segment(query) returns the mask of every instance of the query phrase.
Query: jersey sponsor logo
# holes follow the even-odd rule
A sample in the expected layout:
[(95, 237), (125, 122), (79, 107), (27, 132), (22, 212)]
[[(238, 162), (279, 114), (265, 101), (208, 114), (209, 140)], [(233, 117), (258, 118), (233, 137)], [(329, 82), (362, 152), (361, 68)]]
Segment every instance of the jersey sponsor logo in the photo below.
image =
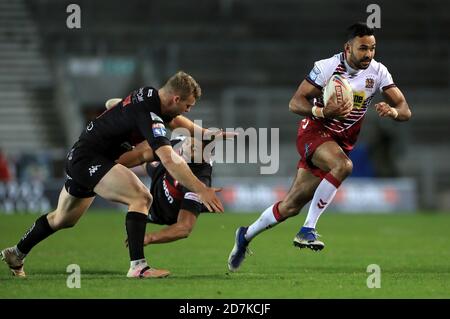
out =
[(96, 173), (101, 166), (102, 165), (93, 165), (89, 168), (89, 172), (90, 176), (91, 176)]
[(166, 183), (166, 182), (165, 178), (163, 181), (163, 185), (164, 193), (167, 199), (170, 204), (173, 204), (174, 200), (172, 196), (171, 197), (170, 192)]
[(150, 112), (151, 117), (153, 121), (159, 122), (163, 122), (163, 120), (159, 116), (152, 112)]
[(87, 131), (91, 131), (93, 129), (94, 123), (91, 121), (88, 125), (86, 129)]
[(195, 201), (201, 204), (202, 202), (199, 198), (197, 194), (192, 192), (187, 192), (184, 197), (185, 199), (189, 199), (190, 200)]
[(144, 88), (140, 88), (137, 93), (136, 96), (136, 97), (138, 101), (139, 102), (143, 102), (144, 100)]
[(153, 134), (155, 137), (166, 136), (166, 130), (164, 124), (160, 123), (154, 123), (153, 122), (152, 127)]
[(365, 96), (365, 92), (363, 91), (354, 91), (353, 93), (354, 99), (353, 104), (355, 109), (360, 109), (364, 106)]

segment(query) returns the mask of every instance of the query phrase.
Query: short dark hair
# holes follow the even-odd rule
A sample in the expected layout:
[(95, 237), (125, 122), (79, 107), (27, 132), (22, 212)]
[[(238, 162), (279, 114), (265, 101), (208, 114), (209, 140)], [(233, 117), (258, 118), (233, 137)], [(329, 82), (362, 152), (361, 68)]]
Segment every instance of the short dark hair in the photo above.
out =
[(179, 94), (182, 100), (188, 99), (191, 94), (195, 99), (199, 99), (201, 95), (201, 89), (199, 84), (195, 80), (192, 76), (182, 71), (179, 71), (169, 79), (163, 87), (167, 88), (170, 92)]
[(374, 29), (369, 27), (366, 23), (362, 22), (358, 22), (354, 24), (347, 28), (347, 41), (349, 41), (355, 38), (355, 37), (370, 36), (374, 35)]

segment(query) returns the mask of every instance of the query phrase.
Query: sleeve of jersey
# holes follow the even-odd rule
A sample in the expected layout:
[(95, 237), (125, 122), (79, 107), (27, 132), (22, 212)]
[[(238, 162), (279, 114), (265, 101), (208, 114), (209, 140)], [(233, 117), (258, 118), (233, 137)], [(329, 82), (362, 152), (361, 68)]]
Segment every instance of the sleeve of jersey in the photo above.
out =
[[(183, 187), (184, 197), (181, 203), (180, 208), (181, 209), (187, 210), (194, 213), (200, 213), (208, 210), (206, 208), (203, 204), (198, 197), (199, 196), (195, 193), (190, 191)], [(210, 184), (210, 180), (207, 176), (202, 176), (198, 178), (204, 183), (209, 186)]]
[(192, 192), (185, 192), (183, 200), (180, 206), (180, 209), (183, 209), (194, 213), (198, 213), (202, 212), (202, 203), (199, 199), (197, 194)]
[(327, 80), (324, 74), (324, 68), (323, 63), (320, 62), (322, 61), (316, 61), (313, 68), (310, 72), (306, 77), (306, 81), (318, 88), (320, 91), (326, 84), (326, 80)]
[(148, 142), (151, 148), (155, 151), (160, 147), (166, 145), (171, 145), (170, 141), (167, 137), (167, 132), (163, 120), (153, 112), (145, 112), (148, 114), (140, 114), (137, 118), (137, 123), (140, 131), (144, 137)]
[(381, 93), (382, 92), (388, 89), (396, 86), (391, 75), (388, 70), (384, 65), (380, 63), (380, 67), (379, 76), (380, 83), (379, 88)]

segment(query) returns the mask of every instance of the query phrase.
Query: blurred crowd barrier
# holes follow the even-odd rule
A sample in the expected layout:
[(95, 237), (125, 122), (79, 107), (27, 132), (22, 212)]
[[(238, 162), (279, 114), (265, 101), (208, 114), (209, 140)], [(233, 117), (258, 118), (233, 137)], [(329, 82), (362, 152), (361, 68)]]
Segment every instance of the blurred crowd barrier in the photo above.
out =
[[(343, 183), (328, 210), (343, 213), (410, 213), (417, 211), (417, 188), (414, 180), (406, 178), (392, 179), (360, 178), (351, 178)], [(261, 211), (276, 202), (282, 200), (289, 189), (291, 180), (287, 178), (265, 177), (263, 181), (257, 178), (228, 178), (222, 177), (214, 180), (214, 185), (224, 188), (219, 194), (227, 211), (240, 213)], [(31, 181), (0, 183), (0, 213), (10, 214), (15, 213), (41, 213), (48, 212), (56, 207), (58, 196), (64, 181), (60, 180), (53, 180), (39, 181)], [(108, 209), (121, 209), (122, 205), (114, 205), (98, 198), (93, 207)]]

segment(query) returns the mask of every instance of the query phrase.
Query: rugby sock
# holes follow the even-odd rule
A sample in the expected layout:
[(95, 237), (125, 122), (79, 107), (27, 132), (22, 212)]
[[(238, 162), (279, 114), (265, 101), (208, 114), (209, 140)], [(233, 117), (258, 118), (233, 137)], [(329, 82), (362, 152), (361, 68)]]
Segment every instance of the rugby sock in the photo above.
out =
[(250, 241), (256, 236), (263, 231), (272, 227), (285, 220), (280, 214), (278, 208), (280, 202), (278, 202), (266, 209), (254, 223), (249, 226), (245, 235), (246, 241)]
[(18, 253), (19, 257), (23, 258), (30, 252), (33, 247), (46, 238), (55, 232), (50, 226), (47, 219), (48, 213), (39, 217), (31, 227), (24, 235), (21, 239), (16, 246), (16, 252)]
[(147, 266), (148, 266), (145, 257), (144, 259), (136, 260), (134, 260), (130, 261), (130, 268), (134, 269), (134, 268), (138, 267), (138, 266), (143, 268)]
[(315, 192), (309, 208), (308, 214), (305, 222), (304, 227), (315, 228), (318, 220), (323, 211), (327, 208), (329, 204), (333, 199), (341, 182), (336, 179), (331, 173), (328, 173), (321, 182), (317, 188)]
[(137, 212), (129, 211), (126, 216), (126, 228), (128, 239), (128, 244), (130, 257), (130, 261), (138, 261), (144, 259), (144, 240), (147, 221), (147, 215)]

